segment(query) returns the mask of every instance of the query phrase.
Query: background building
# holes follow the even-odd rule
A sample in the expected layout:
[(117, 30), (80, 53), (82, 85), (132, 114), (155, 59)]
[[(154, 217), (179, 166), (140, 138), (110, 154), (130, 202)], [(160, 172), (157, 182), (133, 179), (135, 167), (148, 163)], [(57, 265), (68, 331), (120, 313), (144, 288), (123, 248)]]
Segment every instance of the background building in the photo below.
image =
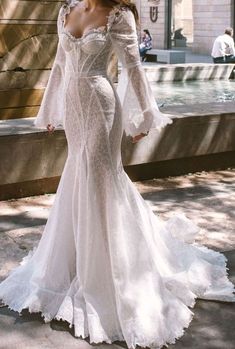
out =
[[(58, 38), (57, 33), (56, 21), (59, 9), (64, 1), (60, 0), (37, 1), (33, 0), (0, 0), (0, 119), (9, 119), (31, 117), (35, 116), (38, 111), (54, 58)], [(153, 35), (154, 47), (163, 48), (188, 48), (197, 53), (210, 54), (213, 42), (216, 36), (222, 33), (227, 26), (234, 26), (234, 0), (157, 0), (153, 1), (143, 0), (135, 0), (140, 14), (140, 31), (147, 27)]]
[[(234, 27), (235, 17), (234, 0), (157, 0), (153, 1), (143, 0), (137, 0), (136, 3), (138, 7), (140, 15), (140, 30), (148, 28), (153, 35), (154, 47), (158, 48), (185, 47), (191, 48), (193, 52), (203, 54), (210, 54), (214, 39), (223, 32), (226, 27), (230, 26)], [(151, 21), (151, 12), (159, 13)], [(155, 18), (158, 17), (154, 23)]]

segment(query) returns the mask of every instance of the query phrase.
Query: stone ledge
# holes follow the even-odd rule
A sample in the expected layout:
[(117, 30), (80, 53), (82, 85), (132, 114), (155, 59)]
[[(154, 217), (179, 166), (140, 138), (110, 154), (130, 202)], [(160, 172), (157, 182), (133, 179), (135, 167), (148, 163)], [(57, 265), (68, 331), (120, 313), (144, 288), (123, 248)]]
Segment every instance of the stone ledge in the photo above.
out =
[(138, 145), (131, 145), (127, 138), (123, 137), (122, 152), (125, 165), (134, 165), (152, 162), (178, 159), (206, 155), (231, 151), (235, 151), (235, 139), (233, 135), (235, 134), (235, 102), (225, 103), (212, 103), (193, 105), (167, 107), (162, 109), (165, 112), (172, 114), (174, 118), (173, 124), (166, 127), (159, 133), (152, 129), (148, 137), (144, 138)]
[[(123, 136), (122, 153), (123, 163), (132, 179), (162, 177), (161, 172), (166, 176), (186, 173), (191, 170), (208, 169), (213, 168), (214, 158), (217, 165), (221, 162), (221, 167), (234, 165), (235, 143), (235, 102), (225, 104), (219, 103), (172, 107), (164, 108), (165, 112), (172, 113), (174, 120), (173, 124), (167, 126), (160, 133), (155, 130), (151, 131), (148, 136), (136, 144), (131, 143), (130, 138)], [(67, 145), (63, 130), (56, 130), (53, 134), (49, 134), (44, 130), (33, 127), (33, 118), (0, 121), (0, 199), (9, 198), (8, 193), (13, 197), (28, 196), (27, 190), (30, 186), (30, 195), (53, 191), (57, 184), (62, 171), (67, 154)], [(15, 188), (16, 196), (8, 188)], [(161, 171), (157, 170), (156, 163)]]
[(201, 80), (214, 80), (221, 79), (228, 80), (230, 77), (234, 68), (234, 64), (225, 64), (203, 63), (194, 63), (188, 64), (182, 64), (148, 65), (144, 65), (145, 70), (147, 77), (150, 82), (175, 81)]

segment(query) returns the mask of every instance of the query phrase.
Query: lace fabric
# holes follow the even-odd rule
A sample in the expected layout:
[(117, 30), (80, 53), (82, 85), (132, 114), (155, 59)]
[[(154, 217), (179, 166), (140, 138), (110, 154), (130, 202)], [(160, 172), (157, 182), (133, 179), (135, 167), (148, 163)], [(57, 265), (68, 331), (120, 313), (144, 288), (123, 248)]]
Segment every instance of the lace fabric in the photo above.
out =
[(85, 37), (91, 33), (96, 32), (100, 33), (101, 32), (106, 34), (109, 30), (116, 15), (120, 8), (120, 5), (115, 6), (106, 17), (107, 21), (105, 25), (93, 28), (90, 29), (83, 33), (84, 34), (80, 37), (76, 37), (69, 31), (65, 25), (67, 15), (69, 15), (71, 11), (71, 8), (75, 6), (79, 3), (79, 1), (75, 1), (69, 6), (65, 5), (60, 12), (59, 16), (60, 20), (58, 22), (59, 26), (58, 27), (58, 34), (62, 31), (66, 32), (70, 37), (72, 40), (77, 41), (83, 40)]
[(122, 64), (122, 69), (117, 90), (122, 105), (124, 124), (124, 128), (127, 135), (135, 136), (141, 133), (146, 133), (152, 128), (160, 130), (168, 124), (172, 123), (172, 120), (165, 114), (160, 112), (143, 67), (140, 60), (136, 27), (134, 16), (131, 11), (123, 11), (121, 15), (117, 16), (110, 31), (111, 40), (115, 51)]
[[(133, 16), (128, 8), (118, 8), (110, 13), (107, 30), (92, 30), (78, 40), (64, 30), (62, 19), (69, 9), (67, 4), (61, 8), (58, 18), (59, 43), (55, 60), (36, 122), (36, 126), (56, 125), (63, 124), (68, 144), (68, 155), (50, 215), (38, 245), (0, 285), (0, 299), (11, 308), (19, 312), (27, 307), (30, 312), (41, 312), (46, 322), (56, 318), (68, 321), (70, 326), (74, 326), (75, 336), (90, 337), (91, 342), (98, 343), (103, 341), (110, 343), (116, 340), (125, 340), (129, 348), (134, 349), (137, 345), (156, 349), (173, 342), (184, 333), (184, 329), (188, 327), (193, 315), (192, 308), (197, 298), (235, 302), (234, 286), (228, 279), (225, 256), (194, 243), (199, 228), (183, 215), (176, 215), (166, 222), (159, 219), (144, 200), (124, 171), (121, 158), (121, 141), (124, 127), (133, 135), (154, 125), (159, 129), (169, 122), (159, 112), (137, 56), (136, 35)], [(110, 55), (114, 48), (123, 64), (123, 73), (117, 92), (106, 73)], [(69, 6), (75, 5), (74, 0)]]
[[(57, 52), (48, 83), (36, 121), (35, 125), (39, 127), (45, 127), (49, 122), (55, 126), (64, 125), (65, 112), (63, 106), (64, 102), (65, 88), (67, 76), (71, 73), (71, 69), (66, 69), (66, 64), (69, 64), (69, 58), (65, 55), (66, 48), (61, 46), (65, 45), (64, 35), (69, 37), (71, 42), (67, 44), (76, 56), (78, 60), (81, 56), (78, 51), (82, 51), (86, 50), (86, 60), (91, 62), (90, 67), (86, 70), (81, 61), (74, 62), (79, 73), (76, 78), (92, 74), (107, 73), (108, 61), (112, 51), (114, 50), (122, 64), (122, 70), (118, 85), (117, 92), (122, 108), (121, 113), (123, 121), (123, 127), (127, 135), (134, 136), (143, 132), (145, 133), (152, 128), (160, 130), (168, 124), (172, 123), (171, 118), (165, 114), (160, 112), (140, 61), (135, 21), (132, 12), (125, 7), (120, 5), (113, 8), (107, 17), (107, 24), (102, 28), (94, 28), (83, 34), (81, 38), (74, 37), (64, 24), (66, 16), (70, 13), (72, 7), (77, 5), (78, 1), (74, 1), (69, 5), (65, 5), (61, 7), (58, 18), (58, 32), (60, 39), (58, 45)], [(100, 54), (98, 47), (103, 48), (103, 54)], [(96, 44), (94, 46), (92, 37), (96, 38)]]

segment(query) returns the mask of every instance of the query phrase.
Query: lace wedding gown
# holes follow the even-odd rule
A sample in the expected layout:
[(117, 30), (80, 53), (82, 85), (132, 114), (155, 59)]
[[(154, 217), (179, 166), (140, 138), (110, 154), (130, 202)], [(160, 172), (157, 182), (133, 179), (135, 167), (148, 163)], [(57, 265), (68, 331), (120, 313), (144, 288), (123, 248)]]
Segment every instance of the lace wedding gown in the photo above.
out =
[[(77, 1), (61, 6), (58, 18), (59, 44), (50, 77), (35, 124), (43, 128), (49, 123), (64, 126), (68, 144), (68, 156), (49, 218), (39, 244), (0, 285), (0, 299), (11, 308), (19, 312), (26, 307), (31, 312), (41, 312), (46, 322), (54, 318), (66, 320), (74, 326), (75, 336), (90, 337), (91, 342), (112, 342), (116, 340), (125, 340), (129, 348), (134, 348), (138, 344), (143, 347), (159, 348), (183, 335), (184, 328), (188, 326), (193, 314), (189, 307), (193, 307), (196, 298), (225, 301), (235, 301), (233, 284), (228, 280), (226, 269), (226, 259), (222, 254), (193, 243), (198, 228), (184, 216), (174, 216), (166, 222), (161, 221), (152, 211), (150, 205), (145, 202), (124, 171), (121, 160), (121, 140), (124, 128), (126, 133), (133, 136), (153, 128), (161, 128), (172, 121), (159, 111), (140, 62), (134, 16), (128, 8), (119, 5), (110, 12), (106, 26), (88, 31), (80, 38), (75, 38), (64, 25), (65, 18)], [(123, 65), (117, 93), (107, 75), (106, 68), (113, 48)]]

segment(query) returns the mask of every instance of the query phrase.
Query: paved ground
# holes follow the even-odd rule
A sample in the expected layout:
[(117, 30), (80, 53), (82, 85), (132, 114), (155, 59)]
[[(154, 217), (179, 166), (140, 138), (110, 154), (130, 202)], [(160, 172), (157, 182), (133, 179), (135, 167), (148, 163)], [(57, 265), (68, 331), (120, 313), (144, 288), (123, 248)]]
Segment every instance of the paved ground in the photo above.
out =
[[(201, 226), (201, 232), (198, 239), (201, 243), (220, 251), (224, 251), (229, 260), (230, 276), (235, 283), (235, 198), (234, 194), (235, 188), (235, 170), (231, 169), (225, 171), (205, 172), (179, 177), (140, 182), (136, 184), (143, 197), (151, 203), (153, 210), (165, 219), (175, 212), (183, 212)], [(0, 202), (0, 280), (5, 278), (9, 271), (18, 264), (22, 257), (36, 244), (40, 237), (50, 209), (54, 199), (54, 195), (45, 195), (43, 196)], [(0, 309), (0, 349), (89, 349), (93, 348), (106, 349), (117, 349), (126, 348), (125, 343), (118, 343), (111, 345), (90, 345), (88, 341), (74, 338), (72, 332), (65, 323), (54, 321), (49, 324), (44, 324), (39, 314), (29, 314), (25, 311), (22, 317), (2, 305)], [(194, 319), (183, 337), (174, 345), (167, 348), (172, 349), (235, 349), (235, 344), (234, 324), (235, 320), (235, 304), (204, 301), (197, 301)]]

